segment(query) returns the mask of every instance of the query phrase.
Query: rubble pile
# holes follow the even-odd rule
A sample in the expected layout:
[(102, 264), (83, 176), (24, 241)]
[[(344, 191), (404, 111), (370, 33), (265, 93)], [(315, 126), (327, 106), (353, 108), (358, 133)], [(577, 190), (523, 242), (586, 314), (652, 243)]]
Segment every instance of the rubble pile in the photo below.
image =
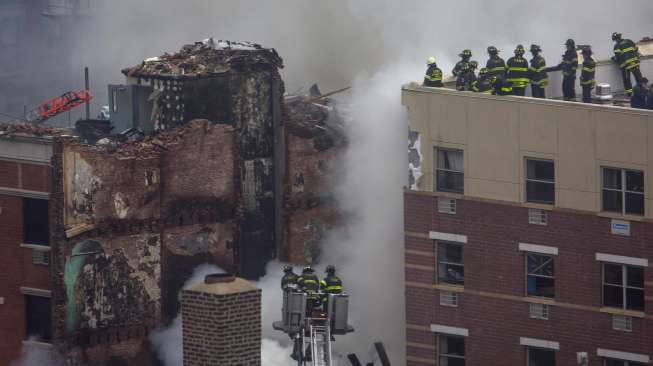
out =
[(315, 149), (319, 151), (325, 150), (335, 146), (346, 144), (346, 136), (343, 127), (343, 122), (338, 113), (336, 108), (332, 107), (327, 99), (319, 99), (300, 96), (291, 96), (286, 99), (284, 111), (284, 119), (286, 122), (286, 127), (289, 133), (305, 138), (313, 139)]
[(19, 134), (32, 136), (45, 137), (50, 137), (68, 134), (72, 133), (69, 129), (58, 128), (41, 124), (40, 125), (21, 123), (10, 123), (8, 124), (0, 124), (0, 136), (5, 135), (19, 135)]
[(203, 41), (183, 46), (179, 52), (171, 54), (166, 53), (159, 57), (155, 57), (144, 60), (141, 64), (130, 68), (123, 69), (122, 73), (130, 77), (166, 76), (203, 77), (224, 73), (233, 70), (244, 72), (265, 69), (283, 68), (283, 61), (274, 49), (265, 48), (258, 44), (245, 42), (215, 41), (211, 38)]

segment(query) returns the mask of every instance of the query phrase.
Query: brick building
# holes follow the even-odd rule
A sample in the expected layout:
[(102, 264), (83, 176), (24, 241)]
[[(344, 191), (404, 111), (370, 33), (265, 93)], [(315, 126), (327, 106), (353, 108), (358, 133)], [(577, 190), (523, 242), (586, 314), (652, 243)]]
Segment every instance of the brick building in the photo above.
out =
[(500, 97), (409, 85), (403, 87), (403, 104), (409, 109), (411, 189), (405, 191), (405, 229), (407, 365), (577, 365), (586, 359), (590, 365), (647, 365), (653, 353), (653, 270), (647, 267), (653, 258), (653, 178), (653, 111), (516, 97)]
[(29, 340), (33, 343), (47, 347), (52, 338), (50, 304), (51, 288), (49, 258), (50, 243), (49, 238), (48, 201), (51, 189), (51, 171), (50, 160), (52, 152), (52, 138), (27, 134), (8, 134), (4, 128), (0, 126), (0, 268), (0, 325), (0, 364), (7, 365), (18, 356), (23, 342)]

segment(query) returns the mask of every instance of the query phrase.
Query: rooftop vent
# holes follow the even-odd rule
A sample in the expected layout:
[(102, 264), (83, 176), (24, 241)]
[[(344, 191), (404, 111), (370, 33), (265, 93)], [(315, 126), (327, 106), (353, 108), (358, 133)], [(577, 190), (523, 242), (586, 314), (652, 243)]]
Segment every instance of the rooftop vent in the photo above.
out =
[(610, 84), (604, 83), (599, 83), (596, 87), (595, 97), (600, 103), (605, 104), (611, 103), (613, 99), (613, 97)]

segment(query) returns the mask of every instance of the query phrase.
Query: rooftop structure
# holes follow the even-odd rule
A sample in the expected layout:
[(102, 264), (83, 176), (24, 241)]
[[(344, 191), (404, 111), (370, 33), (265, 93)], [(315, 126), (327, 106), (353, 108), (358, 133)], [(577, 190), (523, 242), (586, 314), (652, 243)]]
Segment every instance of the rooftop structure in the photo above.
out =
[(401, 99), (408, 110), (410, 127), (409, 167), (411, 186), (405, 192), (407, 365), (460, 364), (571, 365), (583, 359), (594, 365), (638, 365), (650, 362), (653, 349), (650, 343), (653, 317), (653, 272), (648, 267), (653, 255), (653, 201), (649, 198), (653, 188), (653, 111), (599, 105), (509, 96), (503, 97), (406, 84)]

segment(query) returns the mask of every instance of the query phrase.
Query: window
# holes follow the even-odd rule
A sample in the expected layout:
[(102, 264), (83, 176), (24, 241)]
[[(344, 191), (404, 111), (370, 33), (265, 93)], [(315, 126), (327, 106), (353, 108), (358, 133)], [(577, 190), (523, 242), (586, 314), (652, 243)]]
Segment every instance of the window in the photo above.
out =
[(438, 342), (439, 348), (438, 352), (439, 356), (439, 366), (465, 366), (465, 346), (464, 337), (452, 336), (448, 336), (440, 335)]
[(463, 245), (461, 244), (448, 242), (438, 242), (438, 282), (456, 285), (464, 285), (464, 272), (463, 249)]
[(46, 297), (27, 295), (25, 295), (26, 313), (26, 333), (28, 338), (36, 337), (38, 341), (50, 341), (52, 337), (51, 326), (51, 305), (50, 298)]
[(536, 203), (555, 204), (555, 189), (554, 166), (554, 161), (534, 159), (526, 159), (526, 201)]
[(526, 253), (527, 286), (527, 295), (532, 296), (554, 298), (555, 288), (554, 265), (554, 259), (552, 256), (530, 253)]
[(603, 263), (603, 306), (619, 308), (630, 310), (644, 311), (644, 268), (619, 264)]
[(645, 366), (645, 364), (637, 362), (626, 361), (622, 360), (612, 359), (607, 358), (605, 359), (604, 360), (604, 366)]
[(25, 244), (49, 245), (49, 229), (48, 200), (23, 198), (23, 216), (24, 236), (23, 240)]
[(644, 173), (641, 171), (611, 168), (603, 168), (602, 211), (616, 212), (624, 214), (644, 215)]
[(550, 349), (546, 349), (530, 347), (527, 347), (527, 352), (528, 366), (555, 366), (555, 351)]
[(464, 179), (463, 156), (463, 150), (436, 149), (436, 187), (438, 191), (460, 193), (464, 193)]

